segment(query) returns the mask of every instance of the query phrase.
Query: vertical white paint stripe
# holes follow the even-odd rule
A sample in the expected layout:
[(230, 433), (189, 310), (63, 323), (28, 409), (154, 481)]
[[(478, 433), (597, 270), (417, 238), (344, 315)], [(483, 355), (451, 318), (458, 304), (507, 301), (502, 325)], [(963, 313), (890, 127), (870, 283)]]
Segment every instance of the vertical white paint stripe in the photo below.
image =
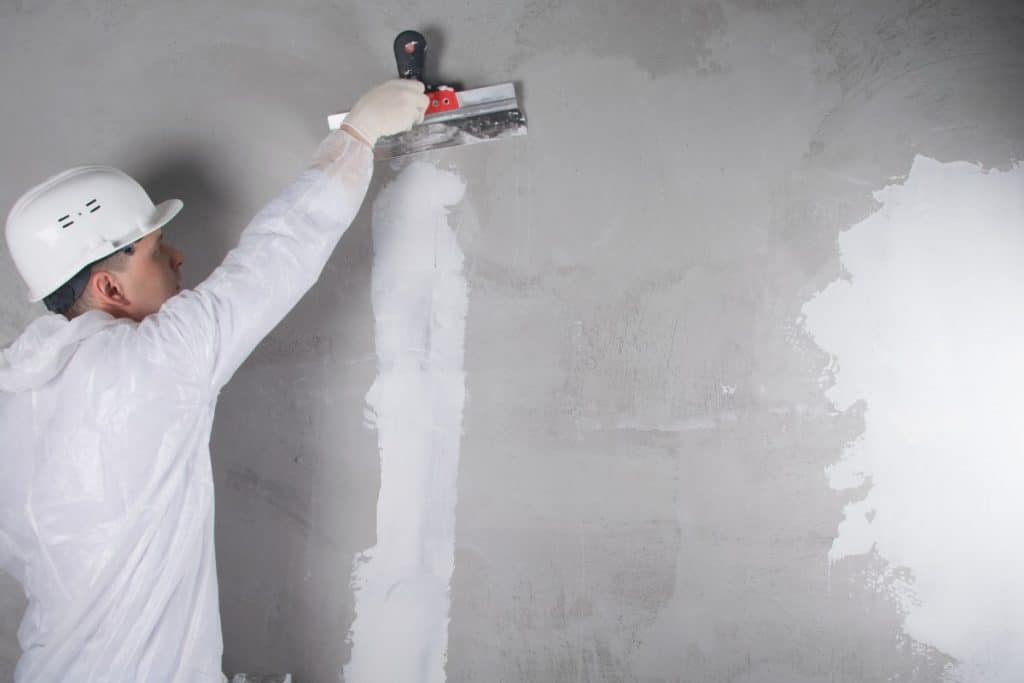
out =
[(356, 596), (356, 616), (352, 629), (352, 657), (343, 674), (350, 683), (386, 682), (443, 682), (447, 647), (450, 578), (453, 570), (456, 483), (465, 393), (463, 365), (467, 286), (463, 271), (463, 256), (447, 218), (448, 208), (462, 200), (466, 184), (456, 175), (423, 162), (414, 162), (381, 192), (373, 207), (374, 255), (372, 293), (379, 375), (367, 395), (368, 417), (376, 425), (381, 463), (381, 486), (377, 505), (377, 544), (356, 561), (352, 578)]
[(905, 633), (959, 660), (952, 680), (1018, 683), (1024, 680), (1024, 424), (1024, 306), (1024, 167), (989, 172), (969, 163), (942, 163), (918, 156), (905, 182), (875, 193), (883, 208), (839, 237), (842, 261), (850, 277), (834, 283), (803, 307), (807, 327), (819, 345), (837, 357), (835, 381), (827, 393), (840, 410), (865, 400), (865, 432), (829, 471), (831, 487), (842, 490), (871, 484), (865, 498), (848, 504), (830, 553), (831, 560), (872, 552), (908, 572), (886, 572), (874, 579), (903, 608)]

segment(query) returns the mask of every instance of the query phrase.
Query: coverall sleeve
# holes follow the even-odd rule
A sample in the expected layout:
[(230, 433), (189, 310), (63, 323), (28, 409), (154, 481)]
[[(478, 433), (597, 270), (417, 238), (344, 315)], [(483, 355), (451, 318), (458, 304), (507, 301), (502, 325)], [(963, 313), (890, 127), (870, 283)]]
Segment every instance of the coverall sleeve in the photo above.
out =
[(229, 379), (264, 336), (272, 330), (319, 277), (331, 253), (357, 213), (367, 191), (373, 168), (372, 150), (341, 129), (328, 136), (320, 146), (310, 167), (253, 218), (242, 234), (239, 243), (205, 281), (190, 291), (186, 290), (166, 302), (157, 313), (144, 319), (138, 328), (154, 353), (167, 353), (169, 360), (186, 364), (188, 372), (217, 392)]

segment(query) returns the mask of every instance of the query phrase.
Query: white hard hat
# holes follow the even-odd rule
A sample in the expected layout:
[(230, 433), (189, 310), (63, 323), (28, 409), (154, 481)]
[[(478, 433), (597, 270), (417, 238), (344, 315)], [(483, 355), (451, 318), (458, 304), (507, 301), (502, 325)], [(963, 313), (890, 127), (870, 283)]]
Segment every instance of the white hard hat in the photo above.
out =
[(104, 258), (164, 226), (181, 210), (183, 203), (177, 199), (166, 200), (156, 207), (139, 183), (120, 170), (109, 166), (89, 165), (70, 169), (54, 176), (25, 193), (13, 206), (6, 220), (6, 239), (13, 261), (29, 290), (29, 300), (35, 302), (51, 294), (89, 264)]

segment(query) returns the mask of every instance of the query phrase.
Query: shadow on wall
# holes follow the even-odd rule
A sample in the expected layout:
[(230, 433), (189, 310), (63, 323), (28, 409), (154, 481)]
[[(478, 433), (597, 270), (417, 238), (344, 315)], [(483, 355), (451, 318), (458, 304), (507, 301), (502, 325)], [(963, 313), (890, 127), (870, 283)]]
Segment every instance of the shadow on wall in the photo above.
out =
[(0, 571), (0, 681), (13, 681), (14, 672), (20, 653), (16, 635), (26, 604), (20, 585), (15, 579), (4, 572)]
[(428, 84), (437, 85), (443, 84), (453, 87), (457, 90), (462, 90), (467, 86), (461, 81), (445, 78), (443, 71), (440, 67), (445, 50), (446, 42), (444, 31), (436, 25), (429, 25), (419, 31), (426, 40), (428, 47), (424, 69), (424, 79)]
[(128, 170), (143, 185), (155, 203), (171, 198), (182, 199), (185, 208), (165, 229), (165, 239), (184, 253), (184, 286), (190, 288), (200, 283), (221, 262), (228, 251), (235, 246), (242, 225), (234, 226), (237, 205), (228, 198), (234, 196), (232, 189), (224, 180), (223, 174), (214, 172), (213, 165), (201, 149), (177, 145), (171, 147), (151, 150), (143, 157), (155, 161)]
[[(443, 60), (447, 42), (444, 31), (436, 25), (429, 25), (420, 30), (429, 45), (424, 71), (424, 78), (428, 85), (444, 85), (452, 87), (459, 91), (487, 86), (496, 84), (496, 82), (467, 82), (461, 79), (453, 79), (447, 77), (443, 67)], [(529, 111), (526, 99), (526, 90), (523, 80), (513, 81), (520, 108), (524, 111)]]
[[(291, 671), (297, 681), (335, 680), (350, 656), (346, 635), (355, 616), (350, 582), (353, 557), (375, 544), (379, 465), (376, 434), (363, 426), (363, 401), (375, 375), (374, 329), (369, 290), (373, 252), (370, 225), (371, 200), (366, 202), (330, 258), (318, 282), (257, 348), (225, 388), (218, 403), (211, 444), (216, 491), (217, 559), (226, 671)], [(380, 166), (367, 194), (375, 197), (391, 177), (388, 167)]]

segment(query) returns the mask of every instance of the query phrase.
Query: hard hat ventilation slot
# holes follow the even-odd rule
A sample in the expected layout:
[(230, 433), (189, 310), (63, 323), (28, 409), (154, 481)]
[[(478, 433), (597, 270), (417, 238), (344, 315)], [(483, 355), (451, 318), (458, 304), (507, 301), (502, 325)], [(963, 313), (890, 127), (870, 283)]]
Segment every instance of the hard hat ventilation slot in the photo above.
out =
[(93, 199), (86, 203), (86, 207), (90, 209), (90, 213), (94, 213), (100, 209), (101, 205), (98, 204), (96, 199)]
[(70, 220), (70, 215), (66, 215), (66, 216), (59, 218), (58, 222), (63, 230), (69, 227), (74, 224), (74, 220)]

